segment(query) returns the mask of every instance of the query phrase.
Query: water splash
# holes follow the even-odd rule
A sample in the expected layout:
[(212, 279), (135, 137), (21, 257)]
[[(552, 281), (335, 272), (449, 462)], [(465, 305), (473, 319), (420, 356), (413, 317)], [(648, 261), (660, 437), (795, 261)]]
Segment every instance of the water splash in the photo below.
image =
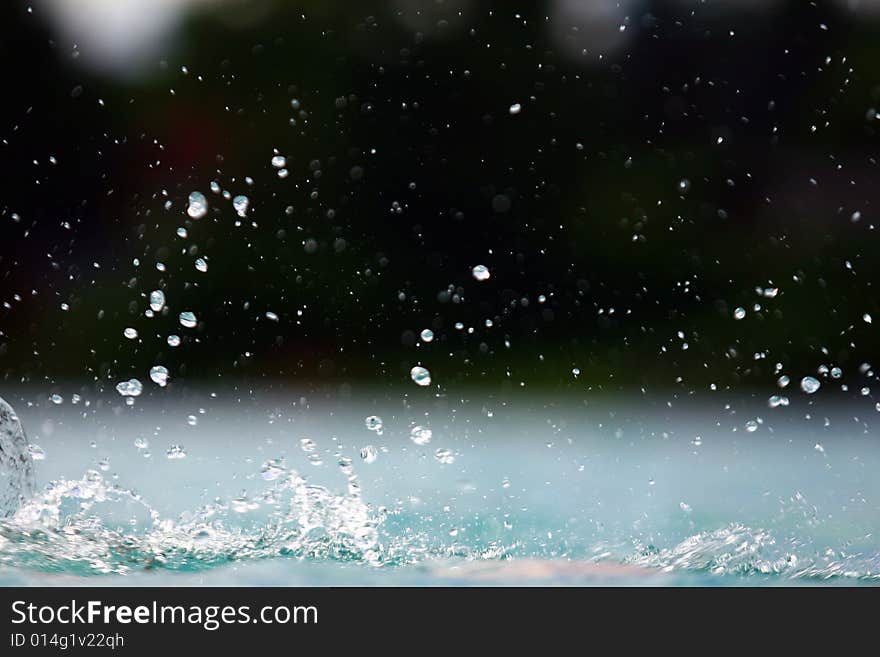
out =
[(792, 579), (823, 579), (840, 578), (870, 580), (880, 580), (880, 555), (836, 551), (829, 548), (811, 555), (810, 547), (795, 539), (780, 541), (770, 532), (735, 523), (722, 528), (698, 533), (688, 537), (671, 548), (659, 549), (652, 546), (637, 545), (636, 555), (626, 559), (627, 563), (667, 572), (680, 571), (705, 572), (714, 575), (757, 576), (780, 576)]
[(0, 517), (6, 516), (14, 512), (24, 500), (32, 496), (36, 487), (32, 460), (30, 456), (28, 442), (21, 424), (13, 408), (0, 397)]
[(124, 574), (143, 569), (198, 570), (236, 561), (281, 557), (331, 559), (381, 565), (383, 561), (377, 528), (383, 518), (356, 495), (335, 495), (325, 488), (311, 484), (291, 470), (245, 504), (217, 501), (173, 519), (162, 516), (136, 493), (106, 481), (98, 471), (89, 470), (82, 479), (54, 481), (10, 517), (0, 521), (0, 563), (37, 570), (81, 575)]

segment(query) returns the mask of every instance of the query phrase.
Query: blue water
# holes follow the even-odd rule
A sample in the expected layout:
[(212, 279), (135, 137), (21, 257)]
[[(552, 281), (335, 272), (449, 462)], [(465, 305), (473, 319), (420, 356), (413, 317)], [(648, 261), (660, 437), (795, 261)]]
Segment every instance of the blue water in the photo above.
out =
[[(116, 395), (80, 399), (76, 405), (62, 389), (63, 404), (53, 404), (44, 393), (1, 390), (46, 458), (35, 463), (41, 492), (13, 517), (0, 522), (0, 584), (384, 585), (543, 584), (707, 585), (873, 584), (880, 580), (878, 447), (870, 429), (874, 411), (862, 405), (797, 398), (789, 408), (769, 409), (762, 398), (631, 396), (586, 399), (548, 395), (416, 397), (369, 390), (347, 397), (282, 390), (252, 392), (219, 388), (139, 399), (130, 408)], [(409, 432), (415, 423), (433, 430), (430, 444), (414, 445)], [(366, 429), (364, 419), (374, 414), (383, 418), (382, 434)], [(186, 458), (168, 459), (166, 451), (179, 444)], [(378, 458), (367, 463), (360, 450), (373, 445)], [(448, 449), (455, 461), (442, 464), (436, 453)], [(313, 442), (313, 451), (303, 450), (303, 438)]]

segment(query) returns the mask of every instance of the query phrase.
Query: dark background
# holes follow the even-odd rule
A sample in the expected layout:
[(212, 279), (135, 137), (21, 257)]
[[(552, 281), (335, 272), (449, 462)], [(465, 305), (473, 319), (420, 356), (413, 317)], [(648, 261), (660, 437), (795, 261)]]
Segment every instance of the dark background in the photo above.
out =
[[(0, 152), (0, 373), (9, 383), (113, 385), (163, 363), (175, 382), (277, 380), (313, 385), (407, 383), (409, 368), (421, 361), (439, 384), (586, 386), (597, 391), (641, 386), (772, 388), (778, 362), (794, 381), (824, 365), (841, 367), (854, 395), (864, 382), (858, 366), (879, 354), (878, 326), (862, 321), (865, 312), (880, 317), (873, 281), (880, 260), (877, 251), (878, 164), (876, 107), (880, 107), (880, 19), (873, 4), (787, 2), (703, 3), (632, 1), (622, 20), (584, 17), (575, 1), (542, 3), (522, 14), (505, 3), (234, 3), (189, 13), (174, 38), (127, 69), (89, 66), (101, 58), (52, 27), (45, 4), (2, 3)], [(250, 216), (237, 227), (232, 203), (209, 191), (210, 181), (251, 199)], [(209, 197), (210, 213), (198, 221), (185, 216), (187, 195), (196, 189)], [(164, 289), (169, 312), (151, 320), (143, 316), (150, 290)], [(280, 180), (270, 163), (274, 148), (287, 157), (288, 178)], [(181, 310), (193, 310), (201, 322), (196, 330), (177, 325)], [(490, 267), (492, 278), (478, 284), (469, 273), (477, 263)], [(416, 346), (422, 328), (434, 329), (434, 343)], [(776, 298), (759, 296), (755, 287), (779, 287)], [(184, 337), (180, 348), (165, 345), (170, 332)], [(207, 274), (192, 267), (199, 255), (210, 262)], [(121, 335), (131, 325), (141, 336), (134, 342)], [(739, 305), (749, 312), (741, 322), (732, 317)]]

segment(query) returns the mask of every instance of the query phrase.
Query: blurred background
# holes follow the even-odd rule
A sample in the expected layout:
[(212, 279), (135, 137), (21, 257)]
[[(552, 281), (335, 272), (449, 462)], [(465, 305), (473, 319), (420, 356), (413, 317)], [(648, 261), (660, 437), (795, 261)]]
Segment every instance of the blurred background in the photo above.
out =
[[(3, 3), (0, 46), (5, 92), (0, 114), (0, 374), (9, 385), (112, 390), (122, 379), (141, 378), (157, 363), (168, 369), (172, 387), (188, 382), (284, 382), (344, 391), (357, 384), (408, 385), (411, 367), (424, 364), (436, 385), (612, 391), (650, 389), (774, 389), (779, 375), (814, 376), (858, 397), (880, 350), (878, 300), (873, 280), (880, 263), (877, 247), (880, 1), (807, 2), (780, 0), (553, 0), (524, 7), (475, 1), (305, 2), (258, 0), (42, 0)], [(192, 191), (205, 195), (208, 212), (188, 211)], [(164, 293), (165, 306), (148, 317), (150, 292)], [(180, 326), (179, 313), (193, 312), (196, 326)], [(487, 281), (472, 276), (477, 265), (489, 268)]]

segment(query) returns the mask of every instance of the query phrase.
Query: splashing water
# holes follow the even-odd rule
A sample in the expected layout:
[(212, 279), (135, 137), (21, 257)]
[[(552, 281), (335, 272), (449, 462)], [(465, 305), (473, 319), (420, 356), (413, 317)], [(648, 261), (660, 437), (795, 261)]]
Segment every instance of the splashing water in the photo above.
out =
[(11, 406), (0, 397), (0, 518), (13, 513), (23, 501), (33, 495), (35, 488), (32, 460), (29, 454), (29, 445), (20, 421)]
[[(564, 495), (543, 505), (534, 497), (526, 514), (512, 511), (527, 499), (521, 498), (503, 515), (444, 495), (425, 505), (424, 492), (409, 489), (410, 498), (396, 499), (390, 509), (365, 502), (352, 459), (337, 454), (335, 460), (349, 484), (345, 493), (312, 483), (289, 467), (286, 457), (264, 458), (252, 463), (248, 490), (184, 507), (185, 512), (165, 512), (103, 470), (109, 465), (102, 459), (79, 479), (58, 478), (36, 494), (27, 440), (11, 408), (3, 404), (0, 440), (5, 465), (14, 454), (14, 477), (1, 479), (6, 519), (0, 519), (0, 568), (79, 576), (124, 575), (147, 571), (196, 572), (229, 564), (265, 563), (283, 577), (285, 559), (328, 564), (348, 563), (394, 570), (381, 576), (386, 583), (419, 576), (435, 582), (453, 577), (465, 583), (495, 577), (499, 583), (547, 578), (559, 583), (577, 582), (579, 577), (665, 577), (672, 582), (717, 581), (717, 577), (814, 581), (832, 578), (861, 582), (880, 581), (880, 556), (869, 539), (842, 542), (834, 549), (811, 528), (820, 517), (799, 493), (786, 503), (788, 511), (758, 530), (744, 523), (728, 523), (723, 516), (702, 517), (704, 504), (675, 502), (689, 528), (659, 525), (643, 533), (626, 522), (615, 532), (559, 522), (586, 500)], [(462, 496), (475, 489), (516, 500), (530, 476), (528, 471), (510, 470), (513, 460), (492, 471), (499, 477), (488, 485), (462, 479), (453, 468), (459, 459), (468, 462), (468, 454), (443, 446), (435, 450), (416, 450), (423, 467), (449, 476)], [(361, 462), (370, 475), (387, 465), (374, 445), (361, 446)], [(422, 447), (431, 442), (432, 430), (423, 425), (410, 425), (406, 445)], [(161, 460), (181, 474), (193, 459), (176, 460), (186, 451), (173, 443)], [(322, 442), (303, 437), (298, 443), (308, 462), (322, 450)], [(633, 535), (681, 536), (657, 547), (645, 539), (626, 538)], [(133, 442), (141, 458), (151, 444), (141, 435)], [(374, 425), (379, 416), (368, 416), (364, 424)], [(568, 508), (558, 518), (549, 509)], [(343, 576), (365, 577), (344, 569)]]
[(291, 470), (252, 500), (248, 513), (239, 514), (235, 503), (214, 502), (176, 519), (164, 518), (135, 493), (105, 481), (99, 472), (91, 470), (80, 480), (56, 480), (7, 519), (0, 522), (0, 563), (75, 574), (123, 574), (140, 569), (196, 570), (233, 561), (284, 556), (336, 559), (381, 564), (377, 530), (380, 518), (356, 496), (336, 496), (323, 487), (311, 485)]
[(681, 571), (707, 572), (713, 575), (781, 575), (790, 578), (828, 579), (834, 577), (871, 580), (880, 580), (880, 557), (873, 555), (850, 554), (843, 555), (827, 549), (821, 556), (808, 557), (806, 547), (794, 538), (779, 543), (770, 531), (753, 529), (741, 524), (732, 524), (723, 528), (692, 535), (671, 548), (657, 549), (652, 546), (637, 545), (637, 556), (626, 559), (629, 564), (659, 569), (664, 572)]

